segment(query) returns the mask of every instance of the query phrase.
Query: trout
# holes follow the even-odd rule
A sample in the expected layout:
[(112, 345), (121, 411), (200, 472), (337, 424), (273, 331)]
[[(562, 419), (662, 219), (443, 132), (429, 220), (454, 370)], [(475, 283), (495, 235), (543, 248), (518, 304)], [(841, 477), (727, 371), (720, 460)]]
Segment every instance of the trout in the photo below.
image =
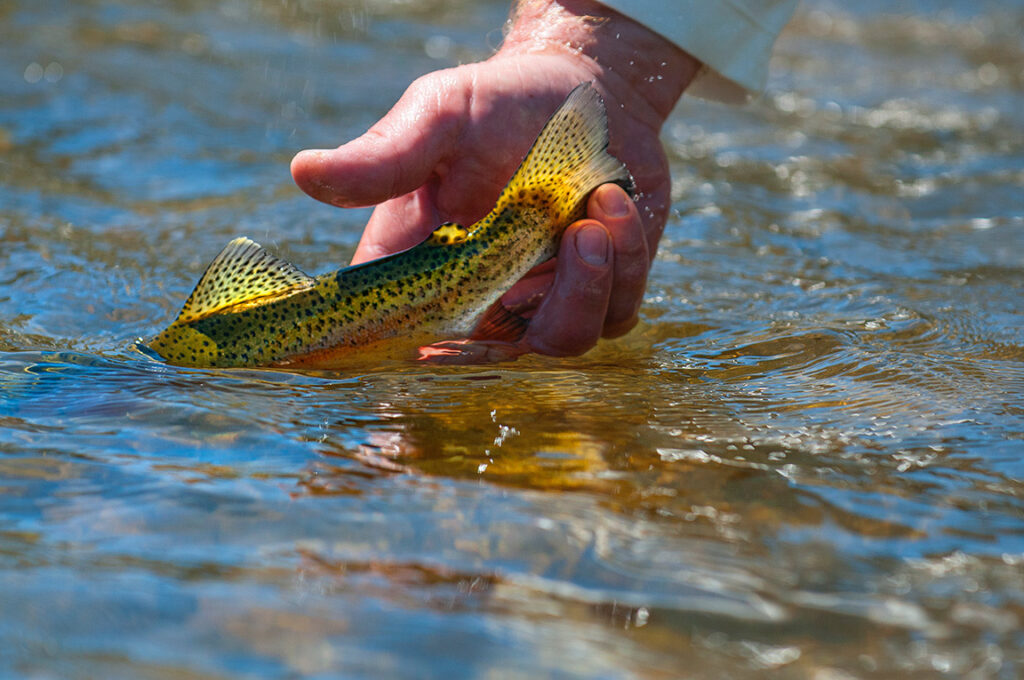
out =
[(361, 358), (409, 356), (416, 347), (441, 340), (470, 337), (514, 341), (521, 336), (528, 322), (502, 308), (498, 298), (534, 266), (555, 256), (565, 227), (584, 216), (588, 194), (602, 183), (614, 182), (633, 192), (632, 178), (622, 162), (608, 153), (607, 119), (603, 101), (591, 84), (576, 87), (545, 125), (489, 214), (468, 228), (452, 222), (442, 224), (419, 245), (386, 257), (312, 277), (245, 238), (232, 240), (207, 268), (174, 322), (146, 344), (170, 364), (197, 367), (256, 367), (336, 368)]

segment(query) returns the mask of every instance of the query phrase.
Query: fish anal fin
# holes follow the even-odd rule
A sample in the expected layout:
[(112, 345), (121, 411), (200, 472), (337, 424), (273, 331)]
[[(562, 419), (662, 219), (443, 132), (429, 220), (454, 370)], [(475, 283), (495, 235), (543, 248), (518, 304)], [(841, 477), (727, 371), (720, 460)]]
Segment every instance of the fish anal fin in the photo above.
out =
[(470, 336), (472, 340), (479, 340), (496, 341), (512, 343), (518, 342), (523, 336), (529, 324), (529, 320), (522, 317), (510, 311), (498, 300), (487, 309)]
[(184, 305), (176, 323), (187, 323), (208, 317), (222, 310), (272, 297), (277, 297), (310, 288), (316, 282), (313, 278), (305, 274), (289, 263), (269, 253), (250, 239), (242, 237), (232, 240), (210, 264)]
[(435, 229), (426, 241), (433, 245), (453, 245), (464, 242), (468, 237), (469, 233), (467, 229), (461, 225), (453, 222), (446, 222)]

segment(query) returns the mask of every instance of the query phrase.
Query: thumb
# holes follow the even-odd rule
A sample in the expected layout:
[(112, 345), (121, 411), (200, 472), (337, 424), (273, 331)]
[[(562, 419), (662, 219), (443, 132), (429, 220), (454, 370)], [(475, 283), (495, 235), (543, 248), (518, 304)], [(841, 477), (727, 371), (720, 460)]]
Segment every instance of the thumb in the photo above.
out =
[(410, 192), (424, 184), (445, 154), (453, 145), (461, 118), (458, 113), (464, 110), (463, 99), (443, 82), (425, 82), (439, 79), (428, 76), (413, 83), (388, 114), (357, 139), (333, 150), (305, 150), (296, 155), (290, 165), (295, 183), (307, 193), (321, 201), (343, 207), (357, 207), (373, 205)]

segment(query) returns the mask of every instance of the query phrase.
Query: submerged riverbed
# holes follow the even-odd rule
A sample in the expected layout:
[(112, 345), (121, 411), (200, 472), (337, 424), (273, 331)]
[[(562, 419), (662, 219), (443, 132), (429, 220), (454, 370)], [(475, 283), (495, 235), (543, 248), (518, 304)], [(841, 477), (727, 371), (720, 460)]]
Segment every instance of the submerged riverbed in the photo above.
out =
[(333, 146), (361, 133), (423, 72), (483, 57), (499, 43), (506, 2), (172, 1), (0, 1), (0, 655), (0, 675), (37, 678), (292, 677), (591, 677), (796, 678), (1015, 678), (1024, 672), (1024, 11), (1020, 3), (901, 3), (899, 16), (885, 3), (805, 2), (777, 46), (769, 94), (745, 109), (686, 99), (665, 128), (674, 179), (674, 210), (651, 278), (641, 324), (632, 334), (572, 360), (528, 357), (512, 363), (472, 367), (394, 366), (344, 374), (182, 369), (155, 362), (133, 348), (173, 317), (210, 259), (234, 236), (247, 235), (314, 274), (348, 261), (368, 214), (320, 205), (293, 187), (287, 163), (300, 148)]

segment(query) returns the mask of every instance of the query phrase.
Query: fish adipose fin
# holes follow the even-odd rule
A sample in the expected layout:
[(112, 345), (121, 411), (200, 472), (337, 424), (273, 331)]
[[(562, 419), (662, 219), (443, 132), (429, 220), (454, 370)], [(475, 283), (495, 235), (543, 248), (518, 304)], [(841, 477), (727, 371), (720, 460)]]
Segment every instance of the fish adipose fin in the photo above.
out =
[(232, 240), (210, 264), (185, 304), (175, 323), (186, 323), (199, 320), (225, 309), (297, 292), (312, 287), (315, 280), (287, 262), (270, 254), (250, 239), (242, 237)]
[(592, 190), (603, 183), (613, 182), (619, 184), (632, 194), (634, 190), (633, 179), (623, 163), (606, 151), (609, 142), (606, 110), (602, 99), (591, 83), (583, 83), (575, 88), (547, 123), (502, 194), (499, 204), (526, 206), (547, 204), (559, 221), (571, 221), (581, 217), (585, 209), (584, 201)]
[(467, 229), (461, 225), (453, 222), (446, 222), (435, 229), (427, 239), (427, 242), (434, 245), (453, 245), (464, 242), (468, 237), (469, 233)]

